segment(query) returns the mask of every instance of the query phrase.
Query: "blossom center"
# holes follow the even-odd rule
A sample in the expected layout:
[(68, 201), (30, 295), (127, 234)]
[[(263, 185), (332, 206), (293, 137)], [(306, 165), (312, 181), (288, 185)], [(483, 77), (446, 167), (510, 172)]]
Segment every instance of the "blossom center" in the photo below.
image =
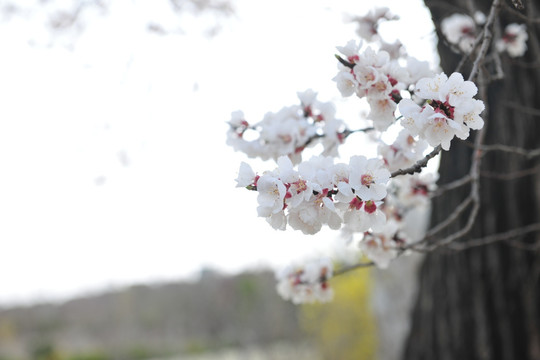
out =
[(373, 175), (369, 174), (365, 174), (361, 176), (361, 184), (364, 186), (368, 187), (375, 182), (374, 181)]
[(474, 37), (475, 35), (475, 31), (473, 27), (467, 26), (465, 26), (461, 28), (461, 33), (465, 36)]
[(371, 200), (367, 201), (366, 201), (364, 209), (369, 214), (371, 214), (375, 212), (377, 208), (376, 204)]
[(436, 100), (431, 100), (430, 104), (436, 112), (443, 114), (450, 119), (454, 120), (454, 106), (451, 106), (446, 100), (444, 103), (440, 101)]
[(360, 210), (363, 204), (363, 200), (362, 202), (358, 197), (355, 197), (349, 204), (349, 208), (352, 209)]
[(305, 180), (301, 179), (297, 181), (292, 183), (296, 186), (295, 187), (296, 193), (298, 194), (306, 190), (307, 190), (307, 184)]

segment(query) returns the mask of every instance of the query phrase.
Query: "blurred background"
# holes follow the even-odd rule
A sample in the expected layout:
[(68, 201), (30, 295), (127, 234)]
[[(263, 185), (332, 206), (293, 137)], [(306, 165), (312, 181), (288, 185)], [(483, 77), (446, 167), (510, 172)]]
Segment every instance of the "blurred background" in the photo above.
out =
[[(362, 104), (341, 99), (332, 79), (336, 73), (335, 47), (357, 38), (350, 16), (366, 14), (372, 4), (349, 0), (248, 1), (237, 0), (0, 0), (0, 239), (2, 246), (0, 265), (0, 359), (376, 359), (393, 359), (407, 326), (407, 305), (414, 292), (413, 274), (418, 260), (407, 258), (388, 271), (361, 270), (333, 281), (337, 296), (332, 304), (295, 306), (278, 298), (273, 271), (303, 257), (339, 252), (340, 241), (337, 233), (325, 230), (313, 237), (291, 231), (276, 232), (257, 214), (254, 194), (234, 188), (238, 167), (246, 158), (224, 145), (230, 113), (240, 108), (253, 123), (266, 113), (297, 102), (296, 92), (312, 88), (322, 101), (335, 101), (339, 116), (351, 124), (361, 124)], [(387, 1), (378, 2), (377, 6), (389, 6), (402, 20), (380, 26), (386, 41), (401, 40), (410, 55), (437, 64), (431, 20), (421, 1)], [(375, 149), (351, 138), (341, 153), (373, 153)], [(274, 166), (250, 160), (255, 170)]]

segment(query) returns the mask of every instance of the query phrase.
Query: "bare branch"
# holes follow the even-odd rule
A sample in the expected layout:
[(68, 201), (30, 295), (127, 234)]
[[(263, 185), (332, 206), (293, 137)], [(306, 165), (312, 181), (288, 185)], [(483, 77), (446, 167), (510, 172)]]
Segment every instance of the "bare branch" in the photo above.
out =
[(351, 69), (355, 68), (354, 67), (354, 64), (350, 62), (349, 62), (341, 57), (341, 56), (336, 54), (335, 56), (338, 61), (343, 65)]
[(475, 40), (473, 44), (473, 46), (469, 53), (464, 54), (455, 70), (455, 72), (460, 72), (462, 68), (465, 64), (467, 60), (469, 60), (471, 56), (482, 42), (483, 38), (484, 30), (482, 30), (478, 35)]
[(528, 23), (540, 23), (540, 18), (532, 18), (528, 17), (515, 9), (508, 5), (506, 5), (505, 7), (505, 11), (506, 10), (514, 15), (520, 19), (525, 21)]
[(472, 196), (469, 195), (457, 206), (450, 216), (443, 221), (439, 223), (433, 227), (426, 233), (425, 240), (426, 241), (432, 238), (436, 234), (442, 230), (447, 227), (457, 219), (466, 209), (472, 202)]
[[(540, 231), (540, 223), (536, 223), (511, 230), (506, 232), (500, 233), (495, 234), (471, 240), (466, 242), (448, 244), (447, 248), (454, 250), (462, 250), (474, 247), (482, 246), (490, 244), (501, 241), (505, 241), (517, 238), (532, 232)], [(535, 245), (537, 248), (540, 243), (536, 242)]]
[(481, 47), (473, 64), (473, 67), (469, 76), (468, 80), (473, 81), (477, 76), (480, 65), (484, 62), (487, 51), (491, 42), (492, 37), (492, 33), (490, 30), (501, 7), (501, 0), (494, 0), (489, 13), (488, 17), (484, 26), (483, 37)]
[(426, 167), (430, 159), (431, 159), (437, 155), (438, 155), (442, 148), (441, 145), (439, 145), (433, 149), (430, 153), (410, 167), (409, 168), (401, 169), (395, 171), (391, 173), (391, 177), (395, 177), (400, 175), (411, 174), (417, 173), (422, 171), (422, 168)]
[(334, 277), (350, 272), (359, 268), (363, 268), (370, 267), (374, 266), (376, 264), (373, 262), (361, 262), (352, 265), (348, 265), (344, 266), (339, 269), (335, 270), (333, 273), (333, 277)]
[[(531, 115), (540, 117), (540, 109), (533, 108), (524, 106), (513, 102), (505, 102), (503, 105)], [(538, 62), (536, 66), (540, 67), (540, 62)]]
[(441, 195), (447, 191), (460, 187), (469, 183), (472, 181), (472, 177), (468, 173), (467, 175), (459, 179), (449, 183), (443, 185), (438, 187), (430, 196), (431, 198), (436, 197)]
[(537, 174), (540, 169), (540, 165), (532, 168), (522, 170), (509, 173), (490, 172), (486, 171), (482, 171), (480, 174), (482, 177), (503, 180), (512, 180), (526, 176)]
[(521, 155), (529, 159), (540, 156), (540, 148), (528, 150), (526, 149), (499, 144), (493, 145), (484, 145), (480, 147), (480, 150), (485, 152), (492, 151), (502, 151), (516, 154)]

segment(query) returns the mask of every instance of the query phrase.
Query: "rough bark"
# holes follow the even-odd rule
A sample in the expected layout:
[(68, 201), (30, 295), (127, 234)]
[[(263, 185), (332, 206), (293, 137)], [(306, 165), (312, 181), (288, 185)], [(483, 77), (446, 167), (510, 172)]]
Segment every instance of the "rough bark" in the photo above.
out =
[[(420, 289), (412, 317), (412, 325), (404, 355), (405, 359), (447, 360), (464, 359), (515, 360), (540, 359), (540, 251), (524, 249), (522, 245), (540, 241), (538, 231), (519, 238), (458, 251), (441, 248), (427, 255), (420, 271)], [(502, 57), (505, 78), (489, 83), (486, 101), (488, 107), (485, 144), (503, 144), (528, 149), (540, 148), (540, 67), (531, 65), (540, 62), (539, 38), (540, 24), (529, 23), (528, 52), (519, 60)], [(533, 168), (540, 164), (538, 160), (507, 152), (493, 151), (485, 154), (481, 167), (482, 175), (480, 185), (481, 206), (478, 218), (471, 232), (458, 241), (462, 242), (517, 228), (540, 221), (540, 176), (539, 169), (528, 175), (510, 179), (493, 178), (492, 173), (498, 173), (508, 177), (513, 172)], [(469, 171), (471, 160), (471, 145), (454, 139), (450, 152), (445, 152), (441, 159), (439, 184), (445, 184), (461, 177)], [(453, 0), (447, 1), (424, 0), (431, 11), (434, 23), (439, 24), (442, 18), (456, 12), (469, 13), (471, 4), (487, 13), (492, 0), (466, 1)], [(470, 189), (466, 186), (447, 193), (435, 199), (431, 223), (435, 224), (448, 217), (456, 206), (467, 196)], [(443, 69), (449, 75), (455, 68), (461, 57), (450, 51), (443, 41), (439, 41), (439, 52)], [(509, 10), (512, 1), (506, 0), (500, 15), (500, 26), (512, 22), (526, 22)], [(537, 2), (524, 0), (525, 8), (521, 13), (527, 16), (540, 16)], [(463, 227), (469, 214), (465, 213), (454, 226), (448, 229), (448, 233)], [(465, 79), (469, 73), (463, 69)]]

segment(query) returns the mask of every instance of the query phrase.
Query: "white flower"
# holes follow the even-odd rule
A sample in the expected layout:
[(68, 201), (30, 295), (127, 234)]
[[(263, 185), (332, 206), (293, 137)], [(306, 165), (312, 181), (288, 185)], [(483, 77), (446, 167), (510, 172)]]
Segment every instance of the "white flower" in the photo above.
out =
[(456, 117), (461, 117), (465, 125), (469, 128), (474, 130), (478, 130), (482, 128), (484, 124), (483, 119), (479, 115), (486, 108), (483, 102), (479, 100), (473, 99), (462, 106), (456, 108), (454, 113)]
[(266, 220), (274, 229), (283, 231), (286, 229), (287, 221), (287, 216), (286, 218), (284, 211), (279, 211), (281, 212), (274, 213), (267, 217)]
[(388, 96), (383, 94), (384, 95), (373, 96), (369, 96), (367, 100), (370, 106), (370, 112), (367, 117), (368, 119), (373, 120), (373, 123), (376, 130), (380, 131), (384, 131), (391, 125), (395, 122), (395, 118), (394, 113), (397, 107), (396, 103)]
[(252, 169), (250, 165), (244, 162), (241, 162), (238, 177), (236, 180), (237, 182), (237, 187), (245, 187), (251, 185), (253, 185), (255, 180), (256, 175)]
[(398, 106), (400, 112), (402, 116), (400, 123), (405, 128), (412, 134), (410, 135), (416, 136), (422, 133), (424, 129), (427, 120), (422, 111), (422, 107), (421, 107), (413, 101), (409, 99), (403, 99)]
[(448, 78), (443, 72), (432, 78), (424, 78), (419, 80), (415, 87), (415, 94), (422, 98), (427, 100), (427, 104), (421, 107), (411, 100), (403, 99), (400, 103), (398, 108), (403, 117), (401, 124), (411, 132), (414, 136), (418, 135), (425, 140), (432, 146), (440, 145), (445, 150), (449, 150), (451, 141), (454, 136), (465, 140), (469, 135), (469, 129), (480, 129), (483, 125), (483, 120), (478, 116), (484, 109), (483, 102), (472, 98), (477, 92), (477, 86), (470, 81), (465, 81), (460, 73), (454, 73)]
[(450, 105), (455, 107), (466, 101), (469, 101), (472, 97), (476, 95), (478, 90), (476, 86), (473, 82), (469, 81), (464, 81), (462, 74), (454, 72), (440, 87), (438, 100), (443, 101), (447, 101)]
[(353, 71), (357, 82), (359, 87), (365, 90), (369, 89), (380, 79), (382, 75), (378, 69), (372, 66), (355, 66)]
[(357, 22), (358, 25), (357, 30), (357, 34), (362, 38), (368, 41), (372, 41), (377, 33), (378, 25), (381, 20), (396, 20), (400, 18), (390, 13), (389, 8), (385, 7), (380, 7), (372, 9), (364, 16), (360, 16), (353, 18), (353, 21)]
[(231, 119), (228, 123), (234, 128), (242, 126), (247, 126), (247, 123), (243, 112), (238, 110), (231, 113)]
[(484, 25), (487, 19), (484, 13), (480, 11), (476, 11), (474, 14), (474, 18), (475, 22), (479, 25)]
[(407, 57), (407, 67), (408, 77), (407, 82), (411, 84), (415, 84), (419, 79), (426, 77), (432, 77), (435, 75), (431, 69), (428, 61), (420, 61), (413, 57)]
[(390, 59), (389, 54), (385, 51), (377, 51), (377, 52), (368, 46), (364, 51), (360, 57), (360, 61), (357, 63), (363, 66), (371, 66), (379, 68), (384, 66), (389, 63)]
[(347, 208), (343, 216), (345, 227), (348, 231), (357, 232), (364, 232), (371, 229), (375, 231), (381, 230), (386, 225), (386, 217), (384, 213), (381, 209), (382, 202), (376, 202), (371, 200), (367, 201), (361, 201), (358, 197), (354, 197), (349, 203)]
[[(424, 139), (433, 147), (440, 145), (445, 150), (449, 150), (451, 141), (456, 134), (461, 134), (464, 130), (457, 122), (449, 118), (445, 115), (430, 108), (427, 108), (423, 111), (428, 115), (424, 130), (422, 134)], [(464, 136), (460, 136), (461, 139)]]
[(382, 50), (388, 53), (389, 54), (391, 59), (398, 59), (405, 51), (403, 45), (400, 40), (395, 40), (394, 43), (387, 43), (383, 41), (381, 43), (380, 50)]
[(309, 89), (303, 92), (297, 92), (297, 95), (303, 106), (306, 107), (312, 106), (315, 102), (316, 101), (317, 93), (312, 90), (313, 89)]
[(372, 200), (382, 200), (386, 195), (386, 184), (389, 180), (390, 176), (390, 172), (384, 167), (384, 162), (379, 159), (368, 159), (363, 156), (354, 156), (349, 160), (350, 170), (349, 185), (355, 190), (355, 194), (363, 201)]
[(264, 217), (268, 217), (278, 212), (282, 211), (286, 192), (286, 188), (282, 181), (270, 174), (264, 174), (258, 179), (257, 186), (258, 195), (257, 200), (259, 205), (258, 212), (259, 216)]
[(361, 251), (380, 268), (387, 268), (392, 260), (398, 256), (398, 250), (397, 248), (398, 244), (394, 239), (398, 237), (399, 225), (393, 221), (389, 221), (382, 231), (365, 233), (363, 238), (359, 244)]
[(333, 266), (331, 260), (327, 258), (313, 260), (308, 262), (302, 266), (290, 266), (282, 270), (277, 276), (278, 283), (276, 288), (279, 294), (286, 300), (291, 300), (294, 304), (319, 302), (327, 302), (333, 299), (333, 291), (328, 282), (332, 276), (333, 270)]
[(320, 231), (322, 227), (322, 222), (319, 216), (319, 212), (317, 206), (311, 204), (303, 203), (289, 211), (289, 224), (293, 229), (302, 231), (303, 233), (308, 235), (312, 235)]
[(512, 57), (518, 57), (523, 56), (527, 49), (526, 41), (528, 40), (528, 35), (527, 30), (525, 24), (519, 24), (513, 23), (506, 26), (502, 39), (499, 39), (496, 44), (496, 47), (499, 52), (503, 52), (506, 51)]
[(349, 71), (340, 71), (333, 79), (336, 83), (338, 89), (343, 97), (348, 97), (352, 95), (356, 92), (357, 88), (357, 83), (355, 79), (353, 74)]
[(302, 231), (305, 234), (312, 235), (320, 231), (324, 223), (332, 229), (336, 230), (341, 227), (342, 220), (337, 213), (333, 202), (327, 195), (329, 190), (325, 189), (326, 190), (313, 197), (312, 201), (302, 203), (294, 208), (289, 209), (289, 223), (293, 229)]
[(333, 178), (332, 169), (334, 164), (334, 160), (332, 157), (316, 156), (307, 161), (302, 163), (298, 166), (299, 173), (303, 179), (312, 183), (313, 190), (320, 192), (324, 189), (330, 189), (333, 185)]
[(398, 206), (406, 208), (409, 207), (416, 207), (427, 206), (430, 202), (429, 195), (437, 188), (436, 184), (437, 176), (432, 173), (423, 173), (418, 174), (400, 176), (392, 179), (392, 186), (395, 190)]
[[(315, 91), (307, 90), (298, 94), (302, 105), (295, 105), (283, 108), (276, 113), (268, 111), (261, 122), (249, 125), (244, 119), (243, 113), (239, 111), (232, 114), (232, 119), (228, 122), (230, 126), (227, 136), (227, 144), (231, 146), (238, 151), (242, 151), (250, 157), (258, 157), (264, 160), (272, 159), (277, 160), (280, 156), (287, 155), (293, 163), (301, 163), (303, 150), (309, 146), (315, 146), (325, 135), (324, 130), (325, 126), (340, 120), (335, 119), (336, 110), (333, 104), (329, 102), (324, 103), (317, 100)], [(329, 138), (337, 138), (337, 133), (331, 133)], [(341, 125), (335, 124), (336, 128)], [(333, 126), (329, 126), (330, 131)]]
[(461, 14), (454, 14), (446, 18), (441, 21), (441, 31), (450, 43), (457, 45), (460, 50), (465, 53), (469, 53), (473, 46), (476, 35), (476, 25), (474, 19), (469, 16)]
[(344, 46), (340, 46), (336, 47), (337, 50), (346, 57), (348, 62), (353, 63), (355, 63), (359, 58), (359, 52), (362, 46), (362, 42), (361, 40), (358, 44), (355, 40), (351, 40)]
[(390, 171), (395, 171), (399, 169), (403, 169), (413, 165), (417, 161), (423, 157), (423, 152), (427, 147), (428, 144), (422, 139), (415, 139), (407, 129), (403, 129), (398, 136), (392, 145), (381, 143), (378, 148), (378, 152), (383, 158), (387, 166)]
[(418, 81), (415, 86), (415, 95), (416, 95), (424, 99), (436, 99), (440, 100), (439, 97), (439, 93), (443, 84), (445, 84), (448, 79), (447, 75), (443, 73), (439, 73), (433, 77), (423, 78)]

